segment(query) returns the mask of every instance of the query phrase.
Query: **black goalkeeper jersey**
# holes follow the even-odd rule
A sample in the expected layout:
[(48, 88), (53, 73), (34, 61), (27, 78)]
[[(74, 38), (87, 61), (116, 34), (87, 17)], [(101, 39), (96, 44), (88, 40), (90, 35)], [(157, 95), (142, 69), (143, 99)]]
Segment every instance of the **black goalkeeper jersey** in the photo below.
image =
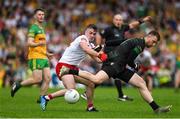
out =
[(104, 52), (107, 53), (113, 50), (118, 46), (124, 41), (125, 41), (125, 37), (124, 36), (125, 32), (129, 30), (129, 25), (127, 24), (123, 24), (120, 28), (113, 25), (109, 27), (108, 27), (102, 31), (101, 30), (100, 35), (103, 36), (101, 37), (105, 39), (105, 45)]
[(134, 65), (134, 61), (137, 56), (144, 50), (145, 46), (145, 40), (141, 38), (134, 38), (127, 40), (120, 44), (115, 50), (110, 52), (109, 54), (108, 52), (108, 59), (111, 59), (111, 61), (124, 66), (124, 65), (133, 63)]

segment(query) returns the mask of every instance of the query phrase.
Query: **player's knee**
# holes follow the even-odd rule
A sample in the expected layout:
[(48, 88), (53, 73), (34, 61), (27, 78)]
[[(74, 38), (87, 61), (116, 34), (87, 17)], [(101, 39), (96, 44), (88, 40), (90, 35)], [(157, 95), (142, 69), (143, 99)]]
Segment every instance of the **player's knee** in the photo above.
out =
[(50, 75), (47, 75), (44, 79), (45, 82), (49, 83), (51, 80), (51, 79)]
[(140, 88), (144, 88), (146, 85), (145, 81), (143, 80), (141, 80), (139, 81), (137, 86)]
[(35, 83), (41, 83), (42, 79), (41, 77), (35, 77), (34, 80)]
[(100, 80), (97, 80), (93, 83), (98, 84), (100, 84), (104, 81)]
[(87, 86), (91, 88), (94, 88), (95, 86), (95, 84), (94, 83), (90, 81), (90, 82), (87, 83)]
[(92, 82), (91, 82), (87, 85), (91, 88), (95, 88), (95, 84)]

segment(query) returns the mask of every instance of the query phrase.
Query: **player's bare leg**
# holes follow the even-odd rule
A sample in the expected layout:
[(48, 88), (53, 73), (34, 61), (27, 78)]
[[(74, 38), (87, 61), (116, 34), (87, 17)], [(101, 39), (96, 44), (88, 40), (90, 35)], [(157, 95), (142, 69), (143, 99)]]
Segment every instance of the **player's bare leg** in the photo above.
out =
[(21, 82), (14, 82), (14, 83), (11, 90), (11, 96), (14, 97), (15, 93), (23, 86), (27, 86), (40, 83), (42, 80), (42, 70), (34, 70), (32, 73), (32, 78), (26, 79), (28, 80), (24, 80)]
[(175, 85), (174, 83), (175, 89), (175, 91), (178, 92), (178, 90), (180, 83), (180, 69), (178, 70), (177, 71), (175, 77), (175, 83), (174, 81)]
[(46, 109), (47, 102), (52, 99), (59, 97), (64, 96), (64, 95), (68, 88), (69, 89), (75, 89), (75, 83), (73, 75), (65, 75), (61, 77), (61, 81), (62, 80), (65, 87), (65, 89), (57, 91), (48, 95), (44, 96), (41, 97), (40, 106), (43, 111), (47, 110)]
[(65, 87), (65, 89), (60, 90), (50, 94), (52, 99), (53, 98), (64, 96), (65, 92), (69, 89), (75, 89), (75, 84), (77, 83), (75, 83), (73, 75), (66, 75), (62, 77), (61, 80), (62, 80)]
[(133, 85), (134, 86), (136, 86), (139, 90), (141, 95), (145, 101), (149, 103), (153, 101), (153, 99), (150, 93), (147, 88), (145, 81), (138, 75), (135, 73), (129, 81), (129, 83)]
[(50, 81), (51, 81), (51, 77), (50, 68), (48, 67), (49, 68), (44, 68), (43, 71), (43, 76), (44, 74), (43, 81), (43, 82), (41, 86), (40, 93), (41, 96), (46, 95), (47, 91), (48, 90)]
[(42, 70), (35, 70), (32, 72), (33, 78), (28, 80), (24, 80), (20, 83), (22, 86), (26, 86), (40, 83), (42, 80)]
[(93, 103), (93, 99), (95, 84), (94, 83), (88, 80), (78, 76), (74, 76), (76, 81), (76, 82), (86, 85), (86, 89), (87, 101), (87, 111), (92, 112), (94, 112), (99, 111), (94, 107)]
[[(102, 70), (101, 70), (96, 74), (95, 75), (86, 71), (79, 70), (77, 75), (79, 75), (79, 76), (89, 80), (96, 84), (100, 84), (106, 80), (110, 79), (109, 78), (109, 77), (106, 72), (105, 72)], [(75, 71), (77, 70), (71, 70), (67, 67), (63, 66), (62, 67), (60, 71), (60, 77), (64, 76), (62, 75), (71, 74), (76, 74), (73, 72), (73, 73), (69, 71)]]
[(106, 80), (110, 79), (109, 78), (109, 76), (103, 71), (102, 70), (100, 71), (96, 74), (95, 75), (86, 71), (79, 70), (79, 76), (83, 77), (84, 78), (88, 79), (94, 83), (96, 84), (100, 84)]
[(138, 88), (141, 95), (146, 102), (149, 103), (150, 107), (151, 106), (155, 113), (159, 113), (157, 114), (162, 113), (169, 112), (171, 107), (172, 107), (171, 105), (163, 107), (161, 107), (154, 102), (153, 97), (152, 98), (151, 94), (147, 88), (145, 81), (138, 75), (135, 73), (131, 78), (129, 81), (129, 83), (137, 87)]
[(146, 77), (148, 90), (150, 91), (151, 94), (152, 92), (153, 84), (153, 80), (151, 76), (148, 76)]
[(40, 103), (41, 107), (43, 102), (44, 104), (45, 105), (43, 110), (45, 110), (46, 107), (45, 106), (47, 105), (47, 101), (44, 100), (44, 96), (45, 96), (49, 87), (49, 84), (51, 80), (50, 68), (48, 67), (49, 68), (44, 68), (43, 71), (43, 76), (42, 76), (44, 80), (43, 80), (40, 91)]

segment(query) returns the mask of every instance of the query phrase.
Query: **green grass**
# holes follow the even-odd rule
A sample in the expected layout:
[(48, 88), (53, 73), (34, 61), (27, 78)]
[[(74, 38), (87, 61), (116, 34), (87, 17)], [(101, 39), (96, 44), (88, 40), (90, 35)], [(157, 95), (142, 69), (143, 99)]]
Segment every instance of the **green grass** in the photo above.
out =
[[(145, 103), (139, 94), (137, 89), (133, 88), (125, 88), (123, 89), (125, 93), (133, 97), (135, 101), (129, 102), (125, 102), (117, 101), (117, 90), (113, 87), (107, 88), (98, 87), (95, 91), (95, 96), (94, 103), (97, 108), (101, 112), (85, 112), (86, 106), (86, 102), (82, 98), (77, 104), (68, 104), (65, 102), (63, 97), (57, 98), (53, 100), (48, 103), (47, 110), (44, 112), (41, 111), (40, 106), (36, 102), (39, 92), (39, 88), (21, 88), (14, 98), (10, 98), (10, 88), (0, 89), (0, 117), (31, 118), (58, 118), (175, 118), (180, 117), (180, 93), (175, 93), (173, 89), (168, 88), (156, 89), (153, 90), (153, 96), (157, 103), (161, 105), (169, 105), (169, 104), (173, 105), (171, 112), (165, 114), (155, 115), (151, 109), (148, 104)], [(57, 89), (50, 89), (49, 92), (57, 91)], [(79, 90), (79, 92), (83, 92), (83, 90)]]

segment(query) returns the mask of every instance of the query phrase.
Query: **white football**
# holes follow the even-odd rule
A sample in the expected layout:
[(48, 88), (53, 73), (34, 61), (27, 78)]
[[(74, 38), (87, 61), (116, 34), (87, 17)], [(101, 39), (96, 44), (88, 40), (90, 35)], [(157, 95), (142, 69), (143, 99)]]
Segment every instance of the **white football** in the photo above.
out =
[(78, 92), (74, 89), (70, 89), (68, 90), (67, 90), (64, 96), (65, 101), (71, 104), (75, 103), (79, 101), (79, 97), (80, 97)]

